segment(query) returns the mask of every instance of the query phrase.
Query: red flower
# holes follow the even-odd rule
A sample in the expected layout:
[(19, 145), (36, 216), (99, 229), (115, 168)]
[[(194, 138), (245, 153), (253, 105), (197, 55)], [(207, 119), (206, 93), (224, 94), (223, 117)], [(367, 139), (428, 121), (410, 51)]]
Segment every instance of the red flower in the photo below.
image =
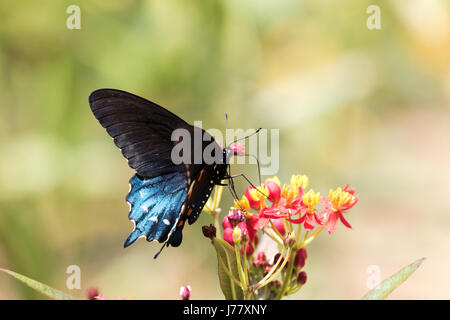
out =
[(325, 227), (330, 234), (334, 232), (337, 226), (338, 219), (348, 228), (352, 228), (348, 221), (344, 218), (343, 213), (353, 207), (358, 201), (359, 196), (354, 194), (356, 190), (352, 189), (348, 189), (348, 185), (343, 189), (339, 187), (335, 190), (330, 190), (329, 195), (329, 199), (323, 197), (320, 201), (323, 207), (324, 207), (324, 211), (322, 212), (323, 218), (326, 222)]
[(322, 213), (318, 214), (316, 209), (314, 207), (320, 200), (320, 193), (316, 193), (311, 188), (307, 193), (303, 194), (302, 199), (300, 210), (300, 212), (304, 215), (298, 219), (287, 219), (291, 222), (296, 224), (300, 224), (304, 223), (304, 228), (308, 230), (312, 230), (317, 225), (322, 225)]
[(278, 203), (274, 204), (270, 207), (261, 209), (260, 214), (261, 212), (262, 217), (275, 219), (284, 218), (298, 214), (303, 207), (302, 200), (303, 191), (301, 187), (293, 190), (285, 185), (281, 194), (282, 196)]
[(251, 208), (255, 210), (258, 210), (265, 207), (266, 205), (264, 201), (265, 200), (265, 196), (264, 195), (268, 193), (265, 187), (263, 189), (265, 190), (257, 189), (254, 187), (250, 186), (246, 189), (245, 194), (245, 196), (247, 199)]

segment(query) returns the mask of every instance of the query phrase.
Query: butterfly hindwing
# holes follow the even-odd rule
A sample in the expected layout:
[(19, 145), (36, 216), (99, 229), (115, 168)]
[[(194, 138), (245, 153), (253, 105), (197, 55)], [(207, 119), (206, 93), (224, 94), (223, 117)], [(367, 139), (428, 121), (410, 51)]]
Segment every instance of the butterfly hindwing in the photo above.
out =
[(165, 242), (177, 223), (180, 216), (180, 212), (187, 196), (186, 184), (186, 180), (183, 174), (177, 173), (171, 173), (169, 174), (149, 179), (146, 179), (138, 175), (134, 175), (130, 181), (131, 190), (127, 196), (127, 201), (130, 205), (129, 219), (135, 222), (135, 228), (123, 244), (125, 248), (134, 242), (139, 238), (144, 236), (149, 241), (156, 240), (159, 242)]

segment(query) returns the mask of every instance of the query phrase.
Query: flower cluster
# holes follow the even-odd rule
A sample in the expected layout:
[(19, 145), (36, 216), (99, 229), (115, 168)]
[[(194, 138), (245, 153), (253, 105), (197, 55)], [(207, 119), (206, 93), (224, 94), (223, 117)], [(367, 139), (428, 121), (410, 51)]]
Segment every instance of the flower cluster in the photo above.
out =
[[(240, 200), (235, 200), (234, 205), (225, 216), (222, 221), (223, 231), (222, 238), (235, 249), (238, 274), (233, 280), (241, 285), (245, 298), (272, 299), (280, 299), (299, 290), (306, 283), (307, 275), (303, 270), (307, 257), (305, 246), (309, 244), (325, 229), (330, 234), (335, 232), (339, 221), (348, 228), (352, 227), (343, 215), (358, 202), (358, 195), (348, 185), (344, 188), (331, 189), (327, 198), (312, 189), (307, 189), (309, 185), (309, 178), (305, 175), (292, 175), (289, 184), (281, 185), (280, 181), (276, 176), (268, 179), (261, 186), (249, 186)], [(267, 242), (275, 248), (271, 253), (267, 253)], [(232, 267), (225, 272), (232, 277)], [(218, 211), (214, 209), (209, 212)], [(215, 198), (214, 203), (218, 203)]]
[[(289, 186), (285, 184), (281, 190), (279, 179), (276, 177), (266, 180), (266, 183), (259, 189), (265, 192), (257, 192), (257, 188), (249, 187), (244, 197), (248, 198), (252, 208), (259, 211), (261, 219), (277, 219), (284, 218), (294, 224), (302, 224), (306, 230), (311, 230), (318, 226), (324, 227), (331, 235), (336, 229), (338, 218), (346, 227), (351, 228), (351, 226), (344, 218), (343, 213), (351, 208), (357, 203), (358, 199), (354, 189), (349, 189), (348, 184), (344, 189), (339, 188), (329, 191), (329, 197), (327, 198), (317, 193), (312, 189), (305, 191), (309, 184), (309, 178), (305, 175), (292, 175)], [(270, 207), (266, 206), (263, 198), (267, 198), (271, 203)], [(320, 202), (324, 210), (318, 211), (316, 206)]]

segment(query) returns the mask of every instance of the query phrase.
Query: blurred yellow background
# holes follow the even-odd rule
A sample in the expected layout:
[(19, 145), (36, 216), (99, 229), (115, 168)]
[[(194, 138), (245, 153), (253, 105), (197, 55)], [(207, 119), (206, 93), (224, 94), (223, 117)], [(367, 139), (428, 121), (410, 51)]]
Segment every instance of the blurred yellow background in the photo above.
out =
[[(360, 201), (347, 216), (354, 230), (340, 226), (332, 236), (324, 233), (308, 247), (307, 285), (290, 299), (360, 299), (368, 290), (369, 266), (378, 266), (383, 279), (420, 257), (428, 258), (415, 274), (390, 296), (395, 299), (450, 299), (450, 107), (450, 34), (448, 0), (372, 1), (351, 0), (185, 1), (82, 0), (74, 1), (2, 1), (0, 10), (0, 265), (85, 299), (87, 287), (97, 286), (107, 299), (177, 299), (180, 286), (190, 284), (193, 299), (223, 299), (216, 274), (217, 268), (214, 249), (201, 233), (201, 226), (210, 223), (210, 217), (203, 213), (197, 223), (186, 228), (181, 248), (167, 248), (156, 261), (152, 257), (161, 245), (142, 240), (124, 250), (122, 244), (132, 228), (125, 199), (132, 170), (92, 114), (88, 104), (89, 93), (98, 88), (115, 88), (130, 91), (161, 104), (187, 121), (202, 120), (205, 128), (225, 128), (224, 114), (228, 111), (231, 128), (280, 128), (280, 179), (286, 183), (292, 173), (308, 174), (313, 189), (327, 195), (329, 189), (350, 184), (360, 195)], [(0, 299), (35, 299), (44, 297), (0, 273)], [(77, 264), (81, 268), (82, 290), (66, 289), (66, 267)], [(381, 8), (381, 30), (368, 30), (366, 8), (373, 3)], [(74, 4), (81, 8), (81, 30), (66, 28), (67, 6)], [(255, 167), (237, 166), (234, 171), (244, 170), (255, 178)], [(221, 205), (225, 209), (232, 203), (228, 194)]]

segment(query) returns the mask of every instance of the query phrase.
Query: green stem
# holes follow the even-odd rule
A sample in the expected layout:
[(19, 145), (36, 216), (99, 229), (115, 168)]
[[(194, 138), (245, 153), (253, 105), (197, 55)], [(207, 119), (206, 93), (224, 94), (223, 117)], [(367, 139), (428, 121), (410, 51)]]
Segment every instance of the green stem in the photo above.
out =
[(296, 285), (296, 286), (289, 290), (287, 292), (288, 295), (291, 295), (297, 292), (301, 289), (303, 285)]
[(214, 227), (216, 228), (216, 234), (221, 234), (220, 224), (219, 219), (220, 210), (219, 206), (221, 199), (223, 188), (222, 186), (217, 186), (214, 190), (214, 196), (211, 197), (208, 201), (205, 206), (206, 212), (207, 210), (210, 214), (213, 220)]
[(220, 209), (216, 208), (211, 213), (213, 220), (214, 227), (216, 228), (216, 234), (222, 234), (221, 231), (220, 227), (219, 218)]
[(245, 241), (243, 244), (244, 249), (243, 258), (243, 262), (244, 278), (246, 285), (249, 286), (248, 265), (247, 267), (247, 253), (246, 255), (247, 243), (249, 242)]
[(234, 246), (235, 250), (236, 259), (238, 272), (240, 281), (245, 295), (246, 291), (247, 293), (247, 285), (244, 273), (242, 267), (240, 250), (240, 246), (241, 242), (240, 241), (236, 241)]
[(290, 283), (293, 272), (294, 263), (295, 259), (295, 255), (296, 251), (292, 251), (291, 255), (289, 257), (289, 263), (287, 273), (283, 281), (283, 283), (281, 289), (277, 298), (277, 300), (281, 300), (284, 296), (285, 292), (287, 288)]
[(270, 230), (263, 229), (264, 233), (268, 236), (275, 242), (281, 246), (283, 246), (283, 242), (282, 239), (281, 239), (269, 229)]
[[(306, 240), (304, 239), (301, 244), (300, 248), (303, 247), (304, 247), (313, 241), (324, 229), (323, 227), (319, 227), (319, 228), (315, 230), (313, 234), (308, 238)], [(306, 233), (305, 237), (305, 239), (307, 235)]]
[[(233, 300), (237, 300), (237, 297), (236, 290), (235, 286), (234, 286), (232, 281), (230, 277), (230, 283), (232, 294), (232, 298)], [(227, 258), (227, 262), (230, 267), (231, 264), (230, 259), (228, 255), (226, 256)], [(238, 281), (239, 285), (237, 286), (241, 287), (241, 285)], [(233, 279), (235, 279), (234, 276)]]
[(302, 225), (300, 222), (298, 225), (298, 232), (296, 236), (296, 245), (298, 246), (300, 242), (301, 230)]
[(223, 186), (216, 186), (215, 190), (213, 206), (214, 209), (217, 209), (220, 203), (223, 191)]

